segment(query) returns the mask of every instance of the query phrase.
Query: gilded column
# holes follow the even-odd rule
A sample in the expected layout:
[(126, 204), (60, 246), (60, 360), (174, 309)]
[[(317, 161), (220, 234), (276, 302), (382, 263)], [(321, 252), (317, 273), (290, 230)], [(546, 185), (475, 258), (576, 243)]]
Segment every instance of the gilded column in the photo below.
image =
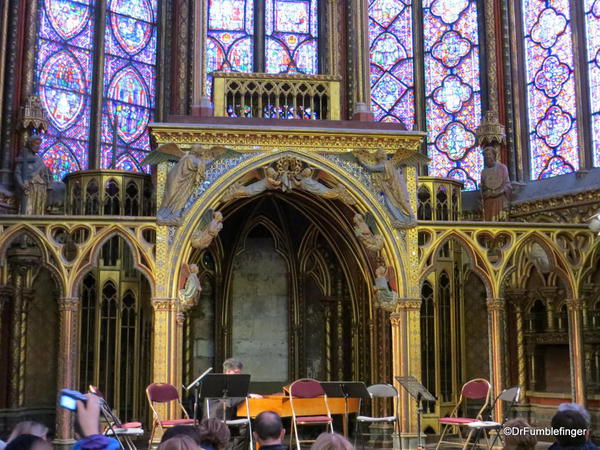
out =
[(556, 322), (555, 299), (558, 292), (558, 288), (554, 287), (541, 288), (541, 293), (546, 302), (547, 322), (547, 327), (548, 331), (555, 331), (556, 327)]
[[(80, 299), (77, 297), (63, 297), (58, 300), (60, 326), (59, 333), (59, 358), (57, 384), (58, 391), (63, 388), (77, 389), (77, 370), (79, 358), (79, 348), (78, 336), (80, 305)], [(56, 437), (54, 443), (60, 445), (72, 444), (74, 441), (74, 437), (72, 425), (72, 414), (67, 410), (57, 406), (56, 431)]]
[[(491, 352), (491, 367), (493, 396), (497, 396), (503, 390), (504, 378), (504, 360), (503, 349), (504, 321), (505, 303), (504, 299), (498, 298), (487, 298), (489, 337)], [(496, 420), (502, 422), (503, 416), (503, 406), (502, 402), (496, 402), (495, 413)]]
[(390, 319), (392, 331), (392, 352), (393, 382), (400, 394), (399, 412), (400, 416), (400, 433), (405, 436), (416, 431), (416, 405), (414, 400), (396, 380), (396, 376), (407, 376), (411, 375), (418, 379), (421, 379), (420, 360), (421, 356), (420, 351), (420, 317), (421, 299), (401, 299), (396, 307), (396, 311), (390, 315)]
[[(180, 327), (177, 323), (178, 315), (178, 300), (170, 298), (153, 298), (151, 301), (154, 312), (153, 317), (153, 328), (154, 332), (153, 351), (153, 370), (152, 381), (157, 382), (170, 383), (177, 387), (177, 383), (180, 378), (181, 370), (180, 364), (182, 348), (177, 348), (178, 338), (177, 340), (178, 331)], [(176, 410), (161, 404), (156, 406), (161, 417), (174, 418)], [(161, 436), (155, 435), (155, 439), (160, 440)]]
[(525, 389), (527, 381), (526, 370), (526, 353), (524, 335), (524, 330), (523, 311), (521, 301), (524, 297), (526, 292), (524, 289), (511, 289), (509, 294), (508, 289), (505, 295), (509, 296), (511, 302), (514, 307), (516, 328), (517, 372), (518, 385), (523, 389)]
[(582, 315), (583, 303), (581, 299), (568, 299), (567, 303), (569, 330), (569, 338), (571, 373), (572, 401), (584, 405), (586, 404), (585, 388), (584, 355), (583, 340)]
[(350, 37), (352, 78), (353, 82), (352, 103), (352, 120), (373, 120), (373, 114), (371, 111), (371, 103), (369, 61), (368, 0), (350, 0), (348, 9), (350, 16), (348, 22), (352, 28), (349, 31)]
[(26, 299), (22, 294), (23, 290), (21, 277), (16, 276), (16, 289), (12, 312), (12, 320), (10, 350), (11, 354), (10, 381), (10, 386), (8, 398), (8, 403), (10, 407), (15, 408), (22, 406), (22, 400), (21, 390), (24, 367), (23, 360), (25, 357), (24, 350), (26, 335), (26, 323), (21, 322), (26, 315), (26, 307), (27, 309)]

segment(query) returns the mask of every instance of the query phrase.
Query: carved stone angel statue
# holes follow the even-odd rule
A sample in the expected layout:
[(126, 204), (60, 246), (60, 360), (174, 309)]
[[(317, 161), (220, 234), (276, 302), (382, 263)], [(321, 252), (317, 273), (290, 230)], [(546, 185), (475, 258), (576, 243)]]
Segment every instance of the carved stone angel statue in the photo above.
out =
[(356, 201), (341, 184), (336, 184), (331, 189), (319, 181), (313, 178), (313, 169), (309, 167), (305, 167), (296, 175), (292, 179), (294, 187), (299, 188), (306, 191), (326, 199), (339, 199), (347, 205), (354, 205)]
[(222, 200), (226, 202), (234, 199), (250, 197), (257, 195), (267, 190), (273, 190), (281, 188), (282, 181), (278, 179), (278, 172), (272, 167), (266, 167), (264, 170), (264, 174), (263, 178), (248, 185), (244, 185), (238, 182), (229, 187), (223, 195)]
[(178, 296), (184, 309), (188, 309), (196, 304), (201, 291), (201, 284), (197, 274), (198, 272), (198, 266), (195, 264), (183, 264), (180, 279), (180, 288), (178, 291)]
[(222, 213), (218, 211), (208, 210), (202, 218), (199, 229), (191, 235), (191, 245), (192, 247), (200, 250), (208, 247), (221, 230), (223, 226), (222, 222), (223, 218)]
[(384, 244), (383, 236), (375, 231), (377, 230), (373, 217), (370, 213), (366, 213), (366, 217), (357, 213), (353, 219), (355, 225), (354, 228), (354, 234), (363, 244), (369, 251), (377, 252), (383, 248)]
[(184, 153), (176, 144), (164, 144), (149, 154), (141, 164), (158, 164), (164, 161), (177, 161), (168, 174), (163, 198), (157, 213), (157, 222), (161, 225), (179, 226), (181, 222), (182, 211), (192, 194), (205, 179), (205, 169), (216, 160), (239, 154), (223, 147), (214, 147), (208, 148), (198, 144), (192, 145), (190, 152)]
[(387, 267), (383, 266), (380, 266), (375, 269), (376, 275), (374, 288), (375, 294), (375, 301), (376, 305), (387, 311), (393, 312), (398, 302), (398, 293), (392, 289), (386, 275), (388, 271)]
[(416, 225), (416, 217), (411, 206), (405, 178), (399, 165), (417, 164), (427, 162), (428, 158), (415, 151), (398, 150), (390, 160), (384, 149), (379, 149), (373, 155), (364, 150), (355, 151), (351, 154), (347, 153), (339, 155), (340, 158), (356, 162), (370, 173), (373, 184), (383, 195), (385, 205), (392, 219), (392, 225), (396, 228), (410, 228)]

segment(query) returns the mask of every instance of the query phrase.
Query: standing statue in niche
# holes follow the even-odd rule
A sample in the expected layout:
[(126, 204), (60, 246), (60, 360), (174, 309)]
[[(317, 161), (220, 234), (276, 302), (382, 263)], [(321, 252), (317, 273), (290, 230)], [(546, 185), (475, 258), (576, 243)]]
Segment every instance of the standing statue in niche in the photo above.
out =
[(388, 270), (386, 266), (380, 265), (375, 270), (376, 275), (374, 288), (375, 294), (375, 301), (376, 305), (387, 311), (392, 312), (394, 311), (398, 302), (398, 293), (391, 288), (387, 275)]
[(416, 225), (416, 217), (412, 209), (405, 179), (402, 170), (394, 160), (388, 159), (385, 149), (379, 149), (374, 153), (375, 164), (370, 164), (366, 161), (369, 155), (362, 152), (354, 152), (360, 165), (361, 165), (372, 174), (373, 184), (383, 193), (385, 204), (392, 217), (392, 225), (396, 228), (409, 228)]
[(477, 130), (478, 144), (483, 148), (484, 168), (481, 173), (481, 191), (483, 207), (483, 218), (487, 221), (492, 221), (503, 220), (505, 213), (505, 209), (509, 206), (512, 190), (512, 186), (509, 177), (508, 169), (503, 163), (498, 161), (500, 147), (505, 141), (505, 135), (504, 128), (498, 121), (496, 114), (488, 110), (480, 126)]
[(207, 167), (218, 159), (231, 156), (231, 154), (239, 155), (239, 153), (231, 151), (223, 147), (215, 147), (207, 148), (199, 144), (192, 145), (190, 151), (184, 154), (176, 144), (165, 144), (149, 154), (141, 163), (155, 165), (165, 161), (175, 161), (176, 163), (168, 173), (163, 198), (157, 213), (157, 222), (161, 225), (179, 226), (181, 222), (183, 209), (193, 193), (204, 180)]
[(184, 309), (188, 309), (196, 304), (201, 291), (201, 285), (197, 274), (199, 270), (197, 264), (183, 264), (180, 279), (180, 288), (178, 291), (178, 295)]
[(48, 194), (52, 180), (51, 172), (42, 159), (38, 154), (42, 141), (40, 136), (34, 135), (27, 139), (19, 157), (16, 160), (16, 164), (14, 177), (19, 197), (19, 210), (20, 214), (31, 215), (40, 215), (45, 214)]

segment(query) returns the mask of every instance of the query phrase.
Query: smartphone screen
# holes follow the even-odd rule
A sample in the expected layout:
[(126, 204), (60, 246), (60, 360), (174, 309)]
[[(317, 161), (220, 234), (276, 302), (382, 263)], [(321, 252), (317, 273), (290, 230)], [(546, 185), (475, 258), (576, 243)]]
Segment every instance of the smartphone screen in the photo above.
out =
[(77, 403), (76, 405), (77, 400), (72, 397), (63, 394), (63, 395), (60, 396), (60, 400), (59, 405), (64, 408), (74, 411), (77, 409)]

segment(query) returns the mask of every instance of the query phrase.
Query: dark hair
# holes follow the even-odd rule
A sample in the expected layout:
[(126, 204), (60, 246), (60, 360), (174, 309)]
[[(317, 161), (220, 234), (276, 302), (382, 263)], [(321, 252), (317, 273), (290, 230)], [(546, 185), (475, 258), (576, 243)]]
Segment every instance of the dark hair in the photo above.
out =
[(504, 434), (504, 448), (511, 450), (531, 450), (535, 449), (537, 443), (537, 439), (533, 432), (532, 427), (522, 418), (515, 418), (504, 423), (503, 427), (517, 428), (523, 430), (528, 429), (528, 432), (514, 433), (513, 432)]
[(37, 436), (29, 434), (23, 434), (18, 436), (8, 443), (4, 450), (29, 450), (33, 448), (37, 444), (45, 444), (49, 447), (50, 446), (47, 441)]
[(234, 358), (227, 358), (223, 363), (223, 371), (232, 370), (240, 370), (240, 372), (243, 368), (243, 363), (240, 361)]
[[(586, 419), (579, 411), (573, 410), (559, 410), (554, 416), (551, 421), (552, 428), (556, 430), (562, 428), (566, 430), (588, 430), (588, 424)], [(583, 446), (587, 439), (585, 431), (582, 431), (576, 434), (562, 433), (557, 435), (556, 438), (557, 442), (563, 447), (572, 447)]]
[(279, 438), (283, 427), (280, 416), (276, 413), (272, 411), (266, 411), (261, 413), (256, 417), (254, 430), (257, 434), (260, 440), (265, 441)]
[(157, 450), (198, 450), (199, 448), (195, 441), (191, 437), (184, 435), (178, 435), (164, 441), (160, 443)]
[(215, 418), (206, 418), (201, 421), (199, 428), (200, 436), (199, 446), (203, 447), (207, 445), (217, 450), (221, 450), (227, 448), (230, 438), (230, 431), (227, 425), (222, 421)]
[(171, 438), (178, 436), (187, 436), (191, 438), (200, 446), (200, 434), (199, 430), (196, 426), (184, 425), (178, 425), (166, 429), (161, 439), (161, 443)]

